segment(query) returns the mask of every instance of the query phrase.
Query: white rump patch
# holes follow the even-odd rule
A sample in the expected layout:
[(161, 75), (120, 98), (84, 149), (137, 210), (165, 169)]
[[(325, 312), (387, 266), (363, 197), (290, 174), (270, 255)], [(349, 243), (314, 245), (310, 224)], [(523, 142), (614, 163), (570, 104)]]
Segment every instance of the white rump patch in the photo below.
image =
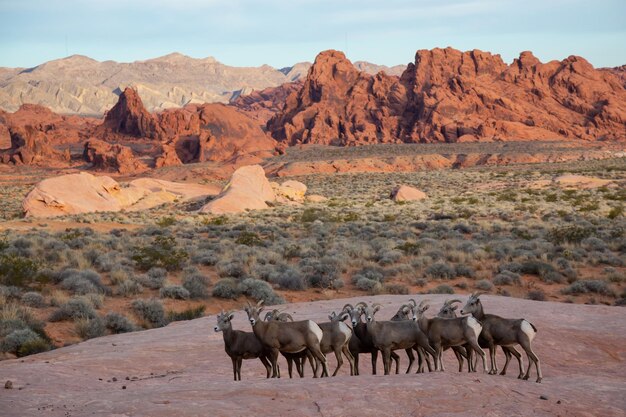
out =
[(308, 321), (309, 329), (317, 336), (318, 340), (318, 343), (320, 343), (322, 339), (323, 335), (323, 332), (319, 326), (314, 322), (310, 320)]
[(521, 330), (527, 335), (530, 341), (531, 341), (535, 338), (536, 333), (531, 324), (526, 320), (522, 320), (521, 326)]
[(472, 328), (474, 332), (477, 338), (480, 334), (482, 330), (482, 326), (479, 321), (472, 316), (470, 315), (467, 320), (468, 325)]
[(352, 331), (349, 326), (342, 322), (339, 322), (339, 328), (342, 333), (346, 336), (346, 340), (350, 340), (349, 339), (352, 335)]

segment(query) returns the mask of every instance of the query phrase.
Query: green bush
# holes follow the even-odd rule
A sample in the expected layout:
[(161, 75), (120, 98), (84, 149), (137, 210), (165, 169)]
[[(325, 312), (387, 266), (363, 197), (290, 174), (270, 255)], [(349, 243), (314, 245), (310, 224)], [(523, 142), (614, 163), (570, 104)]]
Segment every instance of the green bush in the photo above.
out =
[(591, 236), (594, 232), (593, 228), (576, 225), (571, 225), (567, 226), (557, 227), (551, 229), (548, 233), (547, 238), (554, 243), (558, 244), (567, 243), (579, 243), (583, 240)]
[(356, 287), (361, 290), (370, 292), (374, 293), (378, 293), (382, 289), (382, 285), (379, 281), (364, 277), (360, 277), (356, 282)]
[(226, 299), (237, 299), (241, 295), (241, 291), (239, 289), (238, 284), (234, 279), (230, 278), (226, 278), (220, 280), (216, 282), (215, 286), (213, 287), (212, 294), (214, 297)]
[(147, 270), (153, 267), (160, 267), (170, 271), (181, 269), (183, 264), (188, 258), (188, 253), (183, 249), (178, 249), (174, 238), (170, 236), (157, 236), (154, 240), (152, 244), (145, 246), (139, 246), (134, 248), (132, 258), (136, 263), (139, 269), (143, 270)]
[(38, 274), (40, 267), (39, 263), (34, 260), (13, 254), (6, 254), (2, 253), (0, 256), (0, 284), (12, 286), (25, 287), (37, 282)]
[(614, 292), (605, 281), (597, 280), (581, 280), (573, 283), (567, 287), (562, 290), (562, 294), (571, 294), (575, 295), (579, 294), (594, 293), (603, 295), (614, 296), (615, 294)]
[(113, 312), (107, 314), (104, 318), (105, 327), (115, 334), (122, 333), (132, 332), (136, 330), (136, 328), (130, 320), (126, 317), (118, 313)]
[(199, 306), (186, 309), (180, 312), (169, 311), (167, 315), (169, 322), (178, 321), (191, 320), (202, 317), (204, 314), (205, 308), (204, 304)]
[(168, 324), (162, 303), (156, 299), (138, 299), (131, 302), (131, 307), (134, 313), (151, 327), (162, 327)]
[(442, 284), (430, 290), (429, 293), (434, 294), (454, 294), (454, 290), (451, 286), (444, 284)]
[(235, 241), (235, 243), (248, 246), (264, 246), (264, 241), (257, 233), (245, 231), (242, 231), (239, 235)]
[(258, 301), (263, 300), (265, 305), (271, 305), (282, 304), (284, 303), (284, 299), (276, 294), (270, 285), (264, 281), (252, 278), (244, 279), (239, 286), (240, 292)]
[(184, 277), (182, 283), (183, 288), (188, 291), (190, 298), (195, 299), (205, 299), (209, 296), (208, 289), (208, 285), (210, 282), (209, 278), (205, 276), (200, 273), (195, 273)]
[(84, 298), (72, 298), (51, 314), (49, 321), (54, 322), (72, 319), (76, 320), (84, 318), (88, 319), (92, 319), (96, 317), (96, 313), (92, 304)]
[(22, 329), (15, 330), (5, 336), (0, 345), (0, 350), (4, 352), (9, 352), (21, 357), (31, 354), (49, 350), (51, 347), (48, 341), (45, 340), (38, 334), (30, 328), (24, 328)]
[(90, 339), (103, 336), (106, 334), (106, 329), (104, 321), (100, 317), (96, 317), (91, 319), (83, 318), (75, 321), (75, 330), (76, 334), (84, 340)]
[(190, 294), (188, 290), (181, 286), (177, 285), (172, 285), (170, 286), (166, 286), (160, 289), (159, 293), (161, 298), (170, 298), (174, 299), (187, 300), (190, 298)]

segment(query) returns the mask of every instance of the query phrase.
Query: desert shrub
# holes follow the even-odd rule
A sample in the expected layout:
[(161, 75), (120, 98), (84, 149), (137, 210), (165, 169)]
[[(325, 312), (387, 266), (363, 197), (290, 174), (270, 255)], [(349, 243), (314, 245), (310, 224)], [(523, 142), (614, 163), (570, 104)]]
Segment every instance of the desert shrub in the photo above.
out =
[(521, 285), (521, 278), (519, 274), (506, 270), (505, 270), (493, 277), (493, 285)]
[(154, 240), (150, 245), (138, 246), (133, 249), (132, 260), (135, 261), (139, 269), (143, 270), (147, 270), (153, 267), (160, 267), (168, 270), (179, 270), (188, 257), (188, 253), (183, 249), (178, 248), (174, 237), (168, 236), (156, 236)]
[(212, 293), (214, 297), (226, 299), (237, 299), (241, 295), (241, 291), (239, 289), (238, 284), (234, 279), (230, 278), (225, 278), (216, 282), (213, 288)]
[(450, 265), (446, 263), (438, 262), (440, 263), (435, 263), (426, 268), (425, 273), (428, 276), (438, 279), (452, 279), (456, 277), (456, 272), (454, 268)]
[(544, 301), (546, 300), (546, 296), (544, 292), (540, 290), (532, 290), (527, 293), (526, 298), (530, 300), (540, 301)]
[(74, 320), (84, 318), (91, 319), (96, 317), (96, 312), (91, 302), (84, 298), (73, 298), (61, 306), (51, 314), (49, 321), (54, 322), (72, 319)]
[(306, 208), (302, 213), (300, 217), (300, 222), (305, 223), (311, 223), (317, 220), (323, 221), (327, 221), (329, 218), (329, 213), (325, 210), (314, 208)]
[(217, 266), (218, 274), (221, 277), (244, 278), (247, 274), (247, 270), (246, 267), (241, 260), (227, 260), (218, 262)]
[(8, 286), (0, 285), (0, 296), (5, 298), (8, 299), (21, 299), (22, 293), (22, 289), (18, 287), (14, 286)]
[(105, 293), (109, 291), (107, 287), (102, 283), (100, 275), (96, 272), (92, 270), (86, 270), (80, 271), (73, 269), (69, 269), (62, 272), (60, 275), (61, 280), (60, 287), (77, 295), (82, 295), (92, 293)]
[(14, 254), (8, 254), (0, 253), (0, 284), (4, 285), (24, 287), (32, 284), (37, 281), (40, 266), (37, 261)]
[(142, 275), (139, 279), (140, 283), (144, 286), (151, 289), (160, 289), (164, 284), (166, 280), (168, 274), (166, 269), (158, 267), (153, 267), (148, 270), (146, 274)]
[(498, 272), (508, 271), (516, 273), (521, 272), (523, 268), (521, 264), (516, 262), (511, 262), (507, 263), (501, 264), (498, 267)]
[(365, 277), (360, 277), (355, 284), (358, 289), (374, 293), (378, 293), (383, 288), (380, 282), (376, 280)]
[(601, 252), (607, 249), (607, 245), (602, 239), (595, 237), (589, 237), (581, 241), (581, 245), (586, 249), (590, 251), (599, 251)]
[(75, 333), (84, 340), (86, 340), (98, 337), (104, 336), (106, 332), (105, 322), (99, 317), (96, 317), (91, 319), (85, 318), (79, 319), (75, 321)]
[(378, 263), (381, 265), (389, 265), (393, 264), (397, 262), (401, 259), (404, 254), (402, 251), (398, 250), (386, 250), (388, 251), (384, 251), (379, 255), (378, 259)]
[(28, 328), (13, 330), (12, 332), (5, 336), (0, 345), (0, 349), (4, 352), (9, 352), (15, 354), (19, 357), (50, 350), (51, 346), (47, 341), (40, 337), (40, 335)]
[(462, 276), (470, 278), (474, 278), (476, 274), (474, 270), (471, 266), (464, 264), (457, 264), (455, 267), (455, 275), (458, 276)]
[(131, 302), (131, 307), (134, 313), (150, 327), (162, 327), (166, 325), (167, 321), (162, 303), (157, 299), (138, 299)]
[(366, 279), (377, 281), (381, 283), (384, 282), (385, 278), (384, 270), (382, 268), (375, 266), (366, 266), (361, 269), (353, 274), (351, 281), (355, 284), (362, 278), (368, 278)]
[(258, 301), (263, 300), (265, 305), (283, 304), (284, 300), (282, 297), (278, 296), (267, 282), (252, 278), (247, 278), (240, 283), (239, 288), (240, 292)]
[(429, 293), (434, 294), (455, 294), (454, 290), (451, 286), (444, 284), (442, 284), (430, 290)]
[(104, 318), (104, 323), (105, 327), (115, 334), (122, 333), (132, 332), (136, 330), (136, 328), (130, 320), (122, 314), (112, 312), (107, 314)]
[(395, 247), (395, 249), (404, 252), (405, 255), (418, 255), (420, 251), (421, 246), (419, 244), (412, 242), (405, 242)]
[(340, 276), (341, 268), (340, 261), (334, 257), (325, 256), (325, 257), (318, 259), (305, 258), (300, 261), (299, 266), (302, 273), (310, 286), (321, 288), (332, 288), (334, 281)]
[(247, 231), (242, 231), (239, 235), (235, 241), (235, 243), (248, 246), (263, 246), (264, 242), (262, 238), (256, 233)]
[(624, 211), (624, 207), (622, 206), (614, 206), (616, 207), (612, 207), (607, 215), (607, 218), (611, 219), (615, 219), (623, 215)]
[(565, 280), (562, 274), (561, 274), (550, 264), (544, 262), (536, 261), (529, 261), (522, 263), (521, 272), (527, 274), (535, 275), (539, 276), (542, 281), (548, 283), (563, 283)]
[(590, 293), (594, 293), (604, 295), (613, 296), (615, 295), (613, 291), (605, 281), (597, 280), (580, 280), (571, 284), (567, 287), (561, 290), (563, 294), (569, 294), (573, 295)]
[(170, 298), (175, 299), (186, 300), (190, 298), (190, 294), (188, 290), (182, 286), (174, 285), (166, 286), (161, 288), (159, 293), (161, 298)]
[(477, 282), (476, 281), (475, 287), (480, 290), (487, 291), (491, 291), (489, 290), (493, 289), (493, 284), (488, 280), (484, 279)]
[(43, 307), (45, 305), (44, 298), (40, 293), (36, 292), (26, 292), (21, 296), (21, 300), (23, 304), (30, 307), (39, 308)]
[(165, 228), (173, 225), (176, 223), (176, 219), (174, 217), (170, 216), (165, 216), (156, 221), (156, 224), (161, 227)]
[(305, 276), (296, 269), (290, 266), (285, 266), (274, 273), (270, 275), (269, 280), (270, 282), (278, 284), (281, 288), (291, 290), (304, 290), (308, 288), (308, 282)]
[(144, 289), (142, 285), (138, 282), (132, 279), (126, 279), (118, 284), (116, 294), (122, 296), (127, 297), (136, 295), (142, 293)]
[(204, 299), (208, 297), (208, 286), (210, 282), (209, 278), (198, 272), (184, 277), (182, 282), (182, 286), (188, 291), (190, 298), (197, 299)]
[(194, 253), (191, 258), (192, 263), (204, 265), (208, 266), (212, 266), (218, 264), (219, 258), (216, 252), (211, 250), (205, 250)]
[(547, 237), (552, 242), (557, 244), (566, 243), (579, 243), (593, 234), (594, 230), (589, 227), (577, 225), (569, 225), (567, 226), (555, 227), (548, 232)]
[(390, 294), (405, 295), (409, 293), (409, 290), (407, 286), (400, 284), (385, 284), (383, 287), (383, 292)]
[(179, 312), (169, 311), (167, 315), (169, 321), (171, 322), (176, 321), (191, 320), (202, 317), (204, 314), (205, 308), (204, 304), (196, 307), (192, 307)]
[(428, 279), (424, 278), (418, 278), (414, 280), (413, 284), (417, 286), (422, 287), (426, 286), (428, 283)]

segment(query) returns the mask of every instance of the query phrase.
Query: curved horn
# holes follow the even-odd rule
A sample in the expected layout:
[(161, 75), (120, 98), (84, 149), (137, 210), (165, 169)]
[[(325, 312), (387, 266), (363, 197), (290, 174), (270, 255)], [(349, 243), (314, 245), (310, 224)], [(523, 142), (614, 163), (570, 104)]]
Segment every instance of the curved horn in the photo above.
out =
[(256, 305), (256, 307), (260, 307), (264, 302), (264, 300), (259, 300)]
[[(354, 310), (354, 305), (353, 307), (350, 303), (346, 303), (348, 304), (345, 304), (342, 310), (342, 311), (346, 311), (349, 312), (353, 310)], [(347, 309), (348, 308), (350, 309)]]
[(415, 306), (417, 306), (417, 302), (412, 298), (410, 300), (409, 298), (409, 303), (412, 303), (413, 308)]
[(355, 303), (355, 308), (358, 308), (358, 306), (362, 306), (367, 307), (367, 303), (363, 301), (358, 302), (356, 305)]
[(423, 307), (429, 303), (431, 301), (428, 299), (423, 299), (420, 303), (418, 307), (421, 309)]
[(278, 317), (280, 318), (280, 321), (285, 321), (289, 320), (290, 321), (294, 321), (292, 316), (288, 313), (284, 312), (282, 313), (280, 313)]

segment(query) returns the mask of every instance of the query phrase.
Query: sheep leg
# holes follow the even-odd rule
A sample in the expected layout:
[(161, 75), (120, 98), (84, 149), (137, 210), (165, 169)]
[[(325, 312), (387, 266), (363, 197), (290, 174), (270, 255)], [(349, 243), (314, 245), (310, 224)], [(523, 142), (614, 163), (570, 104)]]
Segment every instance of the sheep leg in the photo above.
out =
[(278, 358), (279, 350), (274, 348), (273, 347), (270, 351), (270, 361), (272, 365), (272, 378), (280, 378), (280, 375), (278, 367)]
[[(439, 371), (439, 365), (437, 359), (437, 353), (430, 344), (427, 336), (424, 334), (420, 332), (420, 334), (418, 337), (417, 345), (421, 347), (426, 352), (431, 355), (434, 359), (435, 363), (435, 371)], [(429, 363), (429, 371), (431, 370), (430, 365)]]
[[(314, 375), (317, 371), (317, 363), (313, 354), (308, 350), (307, 349), (306, 356), (308, 359), (313, 373)], [(303, 359), (302, 376), (304, 376), (304, 361)]]
[(522, 355), (512, 346), (510, 346), (506, 348), (512, 355), (516, 357), (517, 361), (518, 361), (519, 371), (518, 379), (524, 378), (523, 377), (524, 373), (523, 368)]
[(270, 378), (271, 366), (266, 356), (261, 355), (263, 356), (259, 356), (259, 358), (263, 364), (266, 370), (266, 378)]
[(505, 355), (505, 364), (502, 370), (499, 374), (500, 375), (506, 375), (506, 371), (507, 369), (512, 356), (510, 350), (509, 352), (505, 346), (501, 346), (501, 348), (503, 352)]
[(349, 349), (348, 344), (345, 344), (342, 348), (343, 353), (346, 357), (350, 365), (350, 375), (353, 376), (355, 375), (355, 360), (352, 354)]
[(456, 358), (459, 365), (459, 372), (462, 372), (463, 368), (463, 357), (460, 352), (459, 347), (452, 347), (453, 353), (454, 353)]
[(237, 361), (236, 357), (231, 357), (232, 364), (233, 370), (234, 380), (236, 381), (238, 380), (237, 371)]
[(238, 380), (241, 381), (241, 371), (243, 358), (241, 355), (237, 360), (237, 370)]
[(391, 363), (391, 349), (389, 348), (384, 348), (381, 352), (383, 357), (384, 371), (384, 375), (389, 375), (390, 371)]
[(378, 354), (378, 350), (374, 349), (373, 349), (371, 353), (372, 375), (376, 375), (377, 361)]
[[(483, 365), (483, 369), (485, 373), (489, 373), (486, 366), (486, 355), (482, 348), (481, 348), (476, 340), (470, 340), (469, 339), (468, 344), (471, 348), (474, 351), (479, 355), (481, 356)], [(491, 347), (490, 349), (490, 354), (491, 352)], [(495, 352), (495, 348), (494, 346), (494, 350)], [(474, 368), (475, 370), (475, 365)]]
[(359, 354), (357, 351), (357, 353), (353, 355), (354, 359), (354, 366), (355, 374), (356, 376), (360, 375), (359, 372)]
[(309, 347), (310, 351), (315, 358), (317, 363), (316, 369), (314, 374), (314, 378), (319, 378), (319, 365), (322, 364), (322, 376), (328, 375), (328, 370), (326, 358), (320, 349), (318, 344), (317, 346), (314, 345)]
[(337, 361), (337, 365), (336, 368), (333, 373), (332, 376), (336, 376), (339, 370), (343, 364), (342, 352), (340, 347), (336, 347), (334, 350), (334, 353)]
[(392, 351), (391, 354), (391, 358), (394, 360), (395, 364), (395, 374), (399, 374), (399, 355)]
[(523, 378), (524, 380), (528, 380), (530, 375), (530, 370), (533, 362), (534, 362), (537, 374), (537, 378), (536, 383), (540, 383), (542, 379), (542, 374), (540, 366), (539, 359), (533, 351), (530, 345), (530, 341), (523, 341), (523, 343), (520, 343), (525, 351), (528, 357), (529, 362), (528, 367), (526, 373)]
[(412, 351), (414, 350), (411, 348), (405, 350), (408, 358), (409, 360), (409, 364), (406, 373), (407, 374), (410, 372), (412, 367), (415, 360), (415, 357)]

